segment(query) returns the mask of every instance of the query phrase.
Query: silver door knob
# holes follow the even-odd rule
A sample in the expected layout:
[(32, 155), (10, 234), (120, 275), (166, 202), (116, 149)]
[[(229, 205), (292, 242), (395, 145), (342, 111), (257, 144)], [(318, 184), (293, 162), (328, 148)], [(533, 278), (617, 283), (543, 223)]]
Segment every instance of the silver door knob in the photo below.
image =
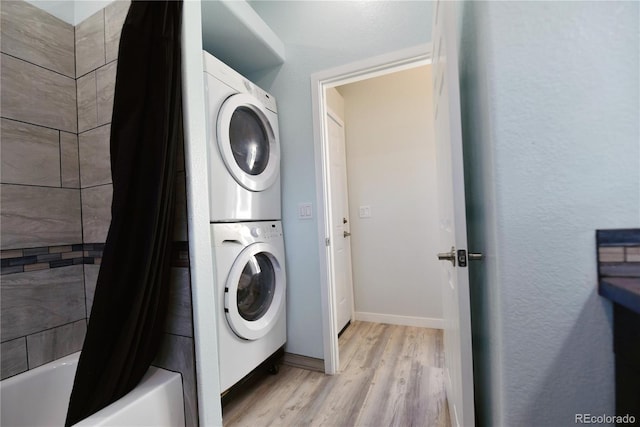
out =
[(437, 256), (439, 260), (446, 260), (451, 261), (452, 264), (455, 268), (456, 260), (456, 256), (455, 247), (452, 247), (450, 252), (442, 253), (438, 253)]
[(346, 231), (343, 232), (343, 237), (345, 238), (351, 236), (351, 233)]

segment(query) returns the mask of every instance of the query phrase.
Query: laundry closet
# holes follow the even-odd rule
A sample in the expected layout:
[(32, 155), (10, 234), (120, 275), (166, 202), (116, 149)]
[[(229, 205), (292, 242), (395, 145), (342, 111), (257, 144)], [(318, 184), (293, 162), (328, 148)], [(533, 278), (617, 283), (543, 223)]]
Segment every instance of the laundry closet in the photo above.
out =
[(280, 162), (280, 142), (278, 128), (277, 104), (274, 97), (257, 86), (207, 51), (202, 51), (206, 101), (207, 139), (211, 244), (212, 258), (216, 279), (213, 284), (216, 296), (214, 312), (217, 318), (220, 383), (221, 391), (226, 392), (266, 361), (271, 364), (271, 370), (276, 371), (279, 351), (286, 343), (286, 316), (285, 312), (286, 278), (284, 240), (281, 219)]

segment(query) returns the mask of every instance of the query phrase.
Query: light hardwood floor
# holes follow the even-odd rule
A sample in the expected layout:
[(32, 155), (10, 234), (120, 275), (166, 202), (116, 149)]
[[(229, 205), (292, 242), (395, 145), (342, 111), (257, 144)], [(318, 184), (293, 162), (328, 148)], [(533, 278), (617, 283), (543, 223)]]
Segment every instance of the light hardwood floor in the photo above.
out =
[(225, 406), (223, 420), (225, 426), (333, 426), (337, 427), (360, 426), (422, 426), (447, 427), (451, 426), (446, 399), (443, 374), (442, 330), (391, 325), (355, 321), (340, 337), (340, 351), (341, 373), (333, 376), (284, 365), (278, 375), (266, 377)]

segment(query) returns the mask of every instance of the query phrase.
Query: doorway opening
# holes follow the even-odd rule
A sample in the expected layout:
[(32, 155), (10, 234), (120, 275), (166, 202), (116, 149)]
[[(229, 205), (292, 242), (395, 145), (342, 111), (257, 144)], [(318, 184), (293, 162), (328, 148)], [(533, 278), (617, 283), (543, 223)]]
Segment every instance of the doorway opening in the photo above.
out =
[[(340, 305), (344, 303), (344, 290), (340, 289), (339, 282), (346, 276), (348, 280), (351, 275), (350, 269), (336, 253), (341, 251), (350, 252), (349, 236), (352, 231), (353, 222), (340, 211), (341, 205), (347, 203), (340, 186), (344, 187), (346, 180), (336, 179), (340, 167), (344, 168), (336, 158), (342, 156), (339, 145), (332, 144), (331, 137), (336, 135), (344, 125), (339, 113), (329, 106), (331, 94), (337, 88), (344, 88), (355, 83), (431, 64), (431, 44), (426, 44), (314, 74), (312, 78), (312, 94), (314, 113), (314, 127), (317, 188), (322, 189), (318, 194), (318, 228), (320, 247), (320, 263), (322, 291), (323, 337), (325, 370), (326, 374), (336, 374), (339, 370), (338, 332), (344, 327), (345, 315)], [(366, 204), (351, 207), (351, 211), (359, 219), (375, 217), (377, 207)], [(375, 318), (362, 318), (363, 313), (357, 313), (361, 320), (380, 321)], [(351, 318), (354, 312), (352, 300), (345, 303), (350, 304)]]

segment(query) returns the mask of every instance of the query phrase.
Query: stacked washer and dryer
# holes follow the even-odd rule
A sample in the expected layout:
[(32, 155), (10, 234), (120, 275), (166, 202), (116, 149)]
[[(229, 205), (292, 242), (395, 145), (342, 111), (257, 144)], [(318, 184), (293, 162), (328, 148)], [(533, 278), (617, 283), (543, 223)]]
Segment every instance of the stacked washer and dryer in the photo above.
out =
[(285, 307), (286, 283), (283, 233), (281, 222), (280, 172), (280, 153), (276, 101), (273, 97), (207, 52), (203, 52), (206, 102), (210, 197), (210, 219), (216, 292), (216, 306), (221, 390), (225, 392), (279, 350), (286, 343), (286, 328)]

